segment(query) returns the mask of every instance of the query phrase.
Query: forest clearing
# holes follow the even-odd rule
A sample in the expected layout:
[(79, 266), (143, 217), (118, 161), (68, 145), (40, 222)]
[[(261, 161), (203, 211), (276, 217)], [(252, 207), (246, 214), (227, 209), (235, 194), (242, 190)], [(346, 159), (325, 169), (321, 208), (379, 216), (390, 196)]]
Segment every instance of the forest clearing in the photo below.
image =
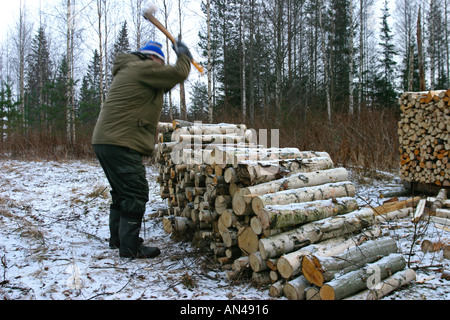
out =
[[(450, 105), (450, 54), (448, 0), (424, 1), (353, 0), (255, 1), (215, 0), (158, 0), (148, 8), (144, 0), (47, 0), (36, 5), (24, 1), (16, 2), (0, 45), (0, 298), (7, 300), (221, 300), (289, 301), (300, 300), (449, 300), (449, 270)], [(148, 152), (156, 142), (153, 156), (142, 152), (150, 189), (141, 232), (145, 244), (161, 247), (161, 256), (148, 260), (128, 260), (108, 247), (108, 213), (112, 200), (111, 189), (92, 148), (93, 132), (102, 110), (136, 110), (114, 116), (145, 135)], [(134, 69), (138, 75), (150, 62), (152, 70), (168, 69), (175, 82), (156, 88), (152, 77), (136, 79), (129, 75), (134, 87), (116, 85), (123, 93), (110, 95), (120, 71)], [(109, 124), (110, 135), (127, 131)], [(137, 134), (128, 132), (127, 141), (137, 142)], [(136, 109), (147, 103), (153, 113)], [(149, 43), (158, 50), (143, 54)], [(127, 145), (128, 152), (142, 153)]]

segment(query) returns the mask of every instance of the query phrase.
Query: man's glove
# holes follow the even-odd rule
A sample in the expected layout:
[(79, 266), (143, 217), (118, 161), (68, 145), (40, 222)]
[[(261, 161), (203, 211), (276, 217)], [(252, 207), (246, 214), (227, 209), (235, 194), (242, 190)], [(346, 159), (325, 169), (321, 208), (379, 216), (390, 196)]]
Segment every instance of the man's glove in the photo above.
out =
[(178, 57), (182, 54), (183, 54), (189, 57), (190, 60), (194, 60), (190, 51), (187, 47), (181, 40), (177, 40), (176, 45), (173, 45), (173, 49), (177, 55)]

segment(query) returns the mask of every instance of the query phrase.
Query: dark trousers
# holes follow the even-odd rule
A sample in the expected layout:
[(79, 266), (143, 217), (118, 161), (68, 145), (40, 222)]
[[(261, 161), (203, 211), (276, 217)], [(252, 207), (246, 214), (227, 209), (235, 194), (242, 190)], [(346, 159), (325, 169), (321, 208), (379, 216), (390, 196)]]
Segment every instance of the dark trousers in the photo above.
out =
[(145, 208), (149, 198), (149, 189), (145, 168), (142, 162), (142, 157), (140, 153), (125, 147), (109, 145), (93, 145), (93, 149), (107, 178), (111, 188), (112, 203), (111, 207), (121, 211), (121, 215), (133, 219), (141, 220), (145, 212)]

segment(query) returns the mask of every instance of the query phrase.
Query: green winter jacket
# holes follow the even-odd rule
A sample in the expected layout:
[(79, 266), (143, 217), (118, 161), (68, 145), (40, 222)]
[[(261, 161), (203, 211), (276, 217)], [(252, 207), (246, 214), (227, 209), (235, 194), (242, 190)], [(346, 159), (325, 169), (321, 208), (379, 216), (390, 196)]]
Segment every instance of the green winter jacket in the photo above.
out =
[(156, 131), (163, 105), (163, 95), (188, 77), (190, 70), (190, 62), (188, 57), (181, 54), (175, 65), (161, 65), (151, 60), (144, 60), (133, 54), (121, 54), (116, 58), (113, 68), (113, 81), (105, 103), (102, 107), (93, 133), (92, 140), (92, 145), (113, 145), (127, 147), (147, 156), (152, 154), (155, 144)]

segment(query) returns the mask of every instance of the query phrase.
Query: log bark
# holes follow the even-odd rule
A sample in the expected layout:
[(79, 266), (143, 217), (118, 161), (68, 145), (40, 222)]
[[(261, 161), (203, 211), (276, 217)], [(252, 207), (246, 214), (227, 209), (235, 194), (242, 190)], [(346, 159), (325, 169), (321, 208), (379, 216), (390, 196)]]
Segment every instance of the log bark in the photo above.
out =
[(193, 231), (195, 229), (195, 225), (191, 219), (184, 217), (174, 217), (174, 228), (173, 226), (174, 231), (181, 233), (185, 233)]
[(450, 246), (450, 239), (448, 238), (441, 238), (443, 239), (433, 240), (427, 239), (423, 240), (421, 244), (421, 248), (423, 252), (436, 252)]
[(405, 270), (399, 271), (388, 277), (371, 289), (365, 290), (353, 296), (347, 298), (344, 300), (378, 300), (386, 296), (392, 292), (400, 288), (413, 282), (416, 278), (416, 272), (410, 268)]
[(414, 213), (414, 215), (412, 221), (413, 223), (417, 223), (422, 217), (425, 211), (426, 201), (426, 199), (421, 199), (418, 204)]
[(216, 164), (223, 168), (230, 166), (236, 167), (240, 163), (246, 161), (265, 161), (285, 159), (301, 158), (303, 153), (297, 148), (268, 148), (251, 146), (248, 148), (232, 148), (217, 146), (213, 151), (212, 155)]
[(282, 255), (277, 261), (277, 269), (283, 278), (288, 279), (293, 277), (301, 273), (302, 263), (303, 256), (314, 254), (313, 255), (321, 257), (327, 257), (336, 256), (353, 246), (360, 244), (373, 238), (380, 236), (381, 232), (380, 228), (370, 228), (370, 229), (351, 237), (342, 236), (323, 241), (316, 244), (312, 244), (300, 249), (287, 254)]
[(236, 230), (228, 229), (227, 231), (223, 232), (222, 233), (222, 238), (224, 243), (227, 248), (238, 245), (237, 241), (237, 237), (238, 235)]
[(249, 185), (255, 185), (275, 180), (288, 175), (300, 172), (309, 172), (330, 169), (334, 167), (333, 161), (328, 157), (322, 156), (324, 157), (318, 157), (306, 159), (287, 159), (267, 161), (244, 161), (238, 164), (238, 165), (235, 169), (235, 182), (240, 182)]
[(404, 269), (406, 265), (406, 261), (402, 254), (395, 253), (385, 257), (358, 270), (352, 271), (324, 284), (320, 289), (320, 296), (322, 300), (340, 300), (354, 294), (359, 291), (364, 290), (368, 288), (372, 288), (382, 280), (395, 273)]
[(356, 192), (353, 183), (347, 181), (343, 182), (325, 184), (317, 186), (307, 187), (283, 191), (254, 197), (251, 204), (252, 209), (255, 214), (265, 207), (271, 205), (280, 205), (292, 203), (309, 202), (317, 200), (323, 200), (342, 197), (354, 197)]
[(310, 285), (303, 275), (285, 283), (284, 288), (283, 287), (285, 297), (290, 300), (303, 300), (305, 299), (305, 295), (306, 289), (310, 287)]
[(436, 217), (440, 217), (449, 219), (450, 217), (450, 210), (448, 209), (438, 209), (440, 208), (436, 209)]
[(272, 284), (269, 289), (269, 296), (275, 298), (276, 298), (280, 297), (284, 295), (284, 281), (280, 280)]
[(336, 256), (330, 257), (321, 257), (310, 254), (303, 257), (302, 262), (302, 273), (309, 282), (319, 287), (323, 286), (323, 282), (327, 282), (335, 278), (339, 273), (343, 274), (360, 268), (367, 264), (375, 261), (381, 257), (397, 252), (398, 248), (395, 240), (389, 237), (383, 237), (378, 239), (368, 241), (358, 246), (355, 246)]
[(447, 200), (447, 190), (445, 189), (441, 189), (438, 194), (435, 200), (430, 209), (431, 212), (435, 212), (438, 209), (442, 208), (444, 205), (445, 200)]
[(247, 202), (251, 202), (252, 196), (278, 192), (279, 191), (295, 189), (312, 186), (322, 185), (322, 184), (346, 181), (348, 180), (348, 171), (344, 168), (336, 168), (332, 169), (306, 173), (302, 172), (291, 175), (284, 178), (247, 187), (243, 192), (244, 197)]
[(267, 206), (257, 212), (257, 217), (260, 222), (262, 229), (276, 229), (289, 227), (323, 219), (333, 216), (344, 214), (354, 211), (358, 208), (358, 203), (355, 198), (347, 197), (341, 198), (323, 200), (319, 200), (311, 202), (298, 203), (286, 205), (281, 205)]
[(417, 205), (421, 199), (420, 195), (415, 197), (411, 198), (410, 198), (406, 200), (398, 201), (387, 202), (380, 206), (373, 208), (373, 209), (377, 215), (382, 215), (405, 208), (409, 207), (413, 207)]
[(259, 239), (259, 249), (264, 259), (281, 256), (283, 254), (291, 252), (307, 245), (351, 233), (370, 226), (375, 220), (375, 216), (372, 209), (367, 208), (359, 210), (343, 215), (312, 222), (291, 230), (267, 238)]

